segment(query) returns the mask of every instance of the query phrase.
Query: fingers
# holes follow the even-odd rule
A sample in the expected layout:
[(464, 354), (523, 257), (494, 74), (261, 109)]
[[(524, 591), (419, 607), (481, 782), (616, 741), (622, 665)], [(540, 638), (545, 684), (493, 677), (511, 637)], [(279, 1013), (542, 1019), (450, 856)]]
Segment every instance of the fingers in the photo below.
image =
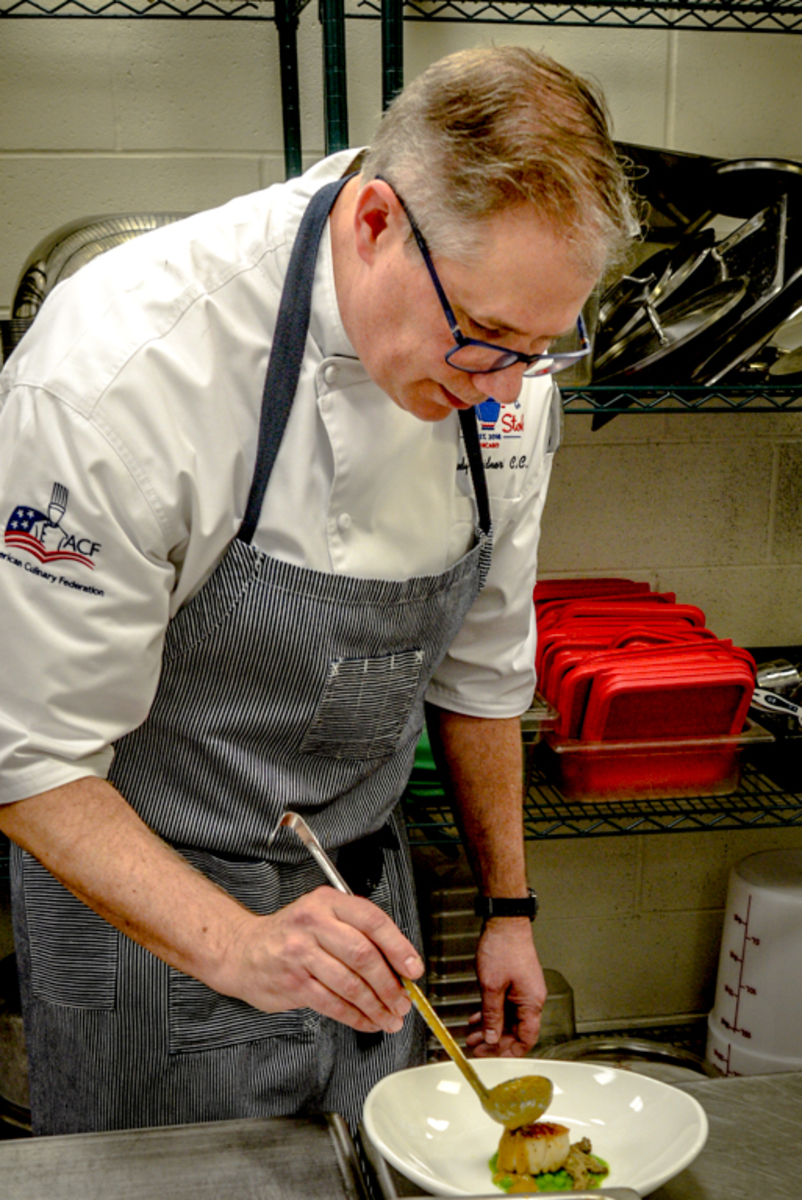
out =
[(498, 997), (491, 995), (489, 1009), (484, 1009), (484, 1040), (489, 1048), (498, 1047), (499, 1053), (524, 1054), (536, 1043), (539, 1034), (541, 1015), (541, 1007), (535, 1007), (527, 994), (518, 999), (516, 993), (512, 990), (498, 1002)]
[[(333, 897), (333, 910), (337, 917), (347, 925), (360, 931), (380, 952), (386, 962), (395, 974), (417, 979), (424, 972), (424, 965), (416, 949), (395, 924), (383, 911), (370, 901), (359, 897), (347, 896), (322, 887), (310, 896), (323, 896), (327, 900)], [(365, 947), (360, 947), (363, 954)]]
[(363, 1032), (398, 1032), (411, 1005), (398, 976), (418, 977), (424, 967), (413, 945), (382, 910), (364, 898), (345, 895), (323, 886), (268, 917), (257, 918), (248, 931), (248, 943), (243, 956), (243, 977), (235, 994), (268, 1012), (306, 1006)]
[(292, 946), (292, 952), (311, 977), (331, 994), (329, 1015), (362, 1028), (366, 1017), (369, 1023), (366, 1028), (397, 1032), (411, 1004), (398, 978), (399, 969), (416, 968), (414, 949), (381, 910), (360, 898), (344, 897), (335, 892), (330, 896), (315, 898), (320, 902), (299, 915), (302, 925), (300, 938)]
[[(309, 975), (302, 993), (300, 989), (298, 994), (304, 994), (306, 998), (302, 1006), (310, 1008), (324, 1016), (351, 1027), (359, 1032), (374, 1033), (381, 1032), (392, 1033), (399, 1032), (403, 1025), (403, 1015), (389, 1013), (384, 1010), (379, 1010), (374, 1020), (363, 1008), (349, 1002), (343, 995), (327, 987), (318, 980)], [(360, 997), (359, 1003), (365, 1004), (365, 1008), (372, 1007)]]
[[(538, 1039), (540, 1031), (542, 1014), (542, 1007), (536, 1009), (528, 1005), (519, 1005), (517, 1025), (515, 1029), (516, 1037), (512, 1052), (516, 1054), (525, 1054), (534, 1046)], [(515, 1049), (520, 1046), (520, 1050)]]
[(495, 1047), (500, 1040), (505, 1028), (505, 1015), (504, 1011), (505, 995), (504, 991), (488, 988), (483, 989), (482, 1021), (484, 1042), (490, 1047)]
[(537, 1040), (540, 1026), (540, 1013), (532, 1014), (533, 1020), (526, 1016), (520, 1020), (521, 1015), (513, 1006), (507, 1005), (504, 1010), (508, 1012), (502, 1032), (494, 1038), (488, 1038), (486, 1024), (481, 1011), (471, 1016), (469, 1024), (476, 1027), (466, 1037), (466, 1044), (475, 1057), (520, 1057), (528, 1053)]
[(479, 1034), (479, 1040), (474, 1044), (469, 1044), (474, 1058), (514, 1058), (523, 1057), (528, 1051), (524, 1044), (509, 1035), (503, 1035), (498, 1043), (488, 1044), (484, 1041), (483, 1036)]

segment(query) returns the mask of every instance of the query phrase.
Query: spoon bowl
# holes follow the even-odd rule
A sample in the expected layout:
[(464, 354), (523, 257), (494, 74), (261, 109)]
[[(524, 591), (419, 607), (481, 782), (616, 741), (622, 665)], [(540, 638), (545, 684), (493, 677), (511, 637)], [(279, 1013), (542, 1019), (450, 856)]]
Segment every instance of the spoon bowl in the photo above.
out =
[(553, 1094), (553, 1086), (550, 1080), (545, 1077), (533, 1074), (517, 1077), (497, 1084), (487, 1092), (487, 1100), (483, 1105), (485, 1111), (506, 1128), (515, 1129), (535, 1123), (549, 1107)]

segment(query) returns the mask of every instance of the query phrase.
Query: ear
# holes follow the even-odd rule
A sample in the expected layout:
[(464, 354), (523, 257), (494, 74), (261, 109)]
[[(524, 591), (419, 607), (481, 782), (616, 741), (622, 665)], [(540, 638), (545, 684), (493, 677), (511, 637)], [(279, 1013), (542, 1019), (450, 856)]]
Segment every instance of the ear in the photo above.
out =
[(369, 263), (397, 238), (403, 235), (403, 210), (390, 185), (380, 179), (373, 179), (361, 187), (356, 199), (354, 214), (354, 229), (356, 250), (362, 260)]

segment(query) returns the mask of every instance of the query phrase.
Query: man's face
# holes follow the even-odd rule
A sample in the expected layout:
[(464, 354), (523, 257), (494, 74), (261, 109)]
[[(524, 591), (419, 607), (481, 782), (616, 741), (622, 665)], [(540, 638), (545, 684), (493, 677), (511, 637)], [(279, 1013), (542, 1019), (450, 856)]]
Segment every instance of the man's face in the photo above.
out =
[[(395, 211), (388, 201), (387, 224), (374, 241), (374, 252), (367, 257), (357, 295), (358, 318), (349, 331), (358, 354), (373, 379), (402, 408), (424, 421), (440, 421), (457, 409), (475, 406), (491, 396), (503, 404), (514, 402), (521, 389), (524, 367), (521, 363), (492, 374), (470, 375), (449, 366), (444, 358), (455, 342), (419, 249), (407, 243), (408, 223), (400, 205)], [(434, 258), (435, 267), (463, 335), (529, 354), (544, 353), (555, 338), (571, 329), (597, 279), (575, 265), (568, 246), (537, 218), (533, 211), (523, 206), (504, 212), (482, 226), (481, 252), (470, 267), (448, 258)]]

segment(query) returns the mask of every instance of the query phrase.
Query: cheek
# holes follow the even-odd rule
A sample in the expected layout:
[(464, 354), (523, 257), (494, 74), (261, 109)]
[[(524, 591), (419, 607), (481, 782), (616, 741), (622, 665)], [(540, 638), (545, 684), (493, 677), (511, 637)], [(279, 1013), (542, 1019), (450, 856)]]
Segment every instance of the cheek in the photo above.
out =
[(465, 379), (445, 363), (444, 356), (453, 347), (453, 340), (428, 278), (420, 280), (416, 271), (402, 281), (385, 279), (386, 286), (379, 289), (363, 327), (360, 356), (366, 368), (382, 386), (380, 374), (386, 382), (390, 374), (397, 383), (403, 381), (407, 383), (434, 379), (448, 387), (458, 386)]
[(451, 343), (434, 337), (430, 326), (415, 322), (403, 327), (386, 330), (383, 338), (384, 360), (398, 377), (409, 382), (434, 380), (448, 386), (458, 381), (459, 374), (448, 367), (443, 358), (451, 347)]

